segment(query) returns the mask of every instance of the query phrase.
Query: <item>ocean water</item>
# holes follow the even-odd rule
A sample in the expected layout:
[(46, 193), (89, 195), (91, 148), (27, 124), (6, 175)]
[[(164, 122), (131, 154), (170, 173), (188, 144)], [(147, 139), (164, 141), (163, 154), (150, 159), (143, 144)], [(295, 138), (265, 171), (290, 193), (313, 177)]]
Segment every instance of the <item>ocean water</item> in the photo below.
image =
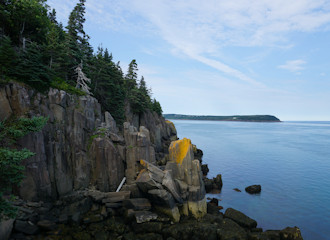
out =
[[(210, 170), (208, 177), (213, 177), (220, 173), (222, 174), (223, 184), (222, 192), (218, 194), (208, 194), (209, 197), (215, 197), (222, 200), (218, 203), (225, 208), (231, 207), (241, 211), (258, 222), (258, 226), (265, 230), (274, 229), (282, 229), (288, 226), (298, 226), (301, 230), (304, 240), (317, 240), (330, 239), (330, 122), (290, 122), (268, 123), (236, 122), (199, 121), (183, 120), (173, 120), (180, 139), (184, 137), (190, 138), (195, 145), (204, 151), (203, 163), (207, 163)], [(263, 187), (260, 195), (251, 195), (245, 192), (245, 187), (254, 184), (259, 184)], [(239, 188), (243, 192), (236, 192), (232, 188)]]

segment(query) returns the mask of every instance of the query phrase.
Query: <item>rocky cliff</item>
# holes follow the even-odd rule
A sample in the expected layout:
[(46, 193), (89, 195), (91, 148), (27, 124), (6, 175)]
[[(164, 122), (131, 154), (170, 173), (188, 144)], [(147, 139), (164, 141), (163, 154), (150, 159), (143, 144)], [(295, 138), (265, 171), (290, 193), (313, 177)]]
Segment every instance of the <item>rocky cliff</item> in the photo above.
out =
[(18, 190), (18, 194), (21, 198), (32, 201), (47, 200), (54, 200), (78, 190), (92, 187), (104, 192), (116, 190), (125, 174), (128, 182), (132, 182), (136, 177), (139, 171), (138, 162), (142, 159), (153, 163), (164, 158), (171, 139), (176, 139), (176, 132), (170, 124), (165, 122), (164, 118), (148, 111), (140, 116), (133, 114), (129, 106), (126, 109), (126, 115), (131, 122), (126, 122), (123, 127), (123, 131), (119, 131), (114, 120), (108, 112), (103, 113), (97, 100), (91, 96), (75, 96), (60, 90), (52, 89), (46, 94), (42, 94), (21, 84), (12, 83), (0, 88), (0, 117), (1, 121), (12, 115), (30, 117), (38, 115), (49, 117), (48, 122), (41, 132), (27, 135), (18, 143), (37, 154), (24, 162), (26, 176)]

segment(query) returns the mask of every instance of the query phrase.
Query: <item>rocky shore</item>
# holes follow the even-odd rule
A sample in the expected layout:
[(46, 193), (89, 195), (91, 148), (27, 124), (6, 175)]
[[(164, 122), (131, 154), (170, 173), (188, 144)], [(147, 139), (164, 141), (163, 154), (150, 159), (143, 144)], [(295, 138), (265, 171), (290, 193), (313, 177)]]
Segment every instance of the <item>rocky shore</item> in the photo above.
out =
[(296, 240), (302, 239), (299, 228), (295, 227), (278, 230), (264, 231), (257, 227), (257, 222), (240, 212), (230, 208), (223, 213), (216, 199), (206, 200), (206, 193), (220, 193), (223, 182), (220, 174), (211, 180), (207, 178), (208, 166), (202, 163), (203, 152), (185, 138), (178, 140), (175, 127), (173, 123), (154, 113), (148, 111), (141, 115), (134, 114), (130, 106), (125, 106), (126, 122), (119, 128), (109, 112), (103, 112), (96, 99), (90, 96), (73, 96), (63, 91), (51, 89), (46, 96), (19, 84), (11, 84), (0, 88), (0, 121), (12, 115), (29, 117), (41, 115), (49, 117), (49, 121), (41, 132), (28, 135), (20, 141), (20, 146), (28, 148), (37, 154), (23, 163), (26, 177), (22, 183), (14, 192), (18, 197), (12, 202), (18, 209), (17, 218), (2, 220), (0, 224), (0, 239), (106, 239), (218, 239), (280, 239)]

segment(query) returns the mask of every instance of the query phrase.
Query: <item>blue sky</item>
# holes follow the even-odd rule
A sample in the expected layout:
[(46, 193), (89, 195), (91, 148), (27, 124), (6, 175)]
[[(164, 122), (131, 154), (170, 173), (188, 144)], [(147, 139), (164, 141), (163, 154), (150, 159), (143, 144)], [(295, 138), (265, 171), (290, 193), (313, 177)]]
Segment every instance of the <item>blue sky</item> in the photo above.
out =
[[(282, 120), (330, 120), (330, 0), (301, 0), (297, 1), (277, 0), (258, 0), (254, 1), (240, 0), (125, 0), (87, 0), (85, 29), (91, 38), (90, 42), (95, 50), (101, 44), (112, 52), (115, 61), (120, 61), (125, 72), (130, 61), (136, 58), (140, 76), (144, 76), (156, 99), (160, 101), (165, 113), (213, 115), (254, 114), (269, 114), (277, 116)], [(78, 1), (48, 0), (48, 5), (56, 9), (59, 21), (66, 25), (69, 13)]]

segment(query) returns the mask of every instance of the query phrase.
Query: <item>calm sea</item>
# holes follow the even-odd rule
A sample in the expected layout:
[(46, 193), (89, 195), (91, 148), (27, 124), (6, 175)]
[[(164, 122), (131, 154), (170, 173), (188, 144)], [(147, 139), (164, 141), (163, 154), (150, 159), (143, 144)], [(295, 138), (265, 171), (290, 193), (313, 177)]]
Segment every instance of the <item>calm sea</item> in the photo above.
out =
[[(288, 226), (297, 226), (301, 229), (304, 239), (313, 239), (317, 240), (330, 239), (330, 122), (291, 122), (269, 123), (230, 122), (173, 120), (180, 139), (184, 137), (190, 138), (195, 145), (204, 151), (203, 162), (208, 164), (210, 170), (208, 177), (214, 177), (217, 173), (222, 173), (223, 185), (222, 193), (209, 196), (221, 199), (220, 205), (226, 208), (231, 207), (241, 211), (257, 221), (259, 226), (265, 230), (272, 229), (282, 229)], [(245, 187), (254, 184), (261, 184), (262, 190), (261, 195), (250, 195), (244, 191)], [(232, 188), (239, 188), (243, 192), (236, 192)]]

